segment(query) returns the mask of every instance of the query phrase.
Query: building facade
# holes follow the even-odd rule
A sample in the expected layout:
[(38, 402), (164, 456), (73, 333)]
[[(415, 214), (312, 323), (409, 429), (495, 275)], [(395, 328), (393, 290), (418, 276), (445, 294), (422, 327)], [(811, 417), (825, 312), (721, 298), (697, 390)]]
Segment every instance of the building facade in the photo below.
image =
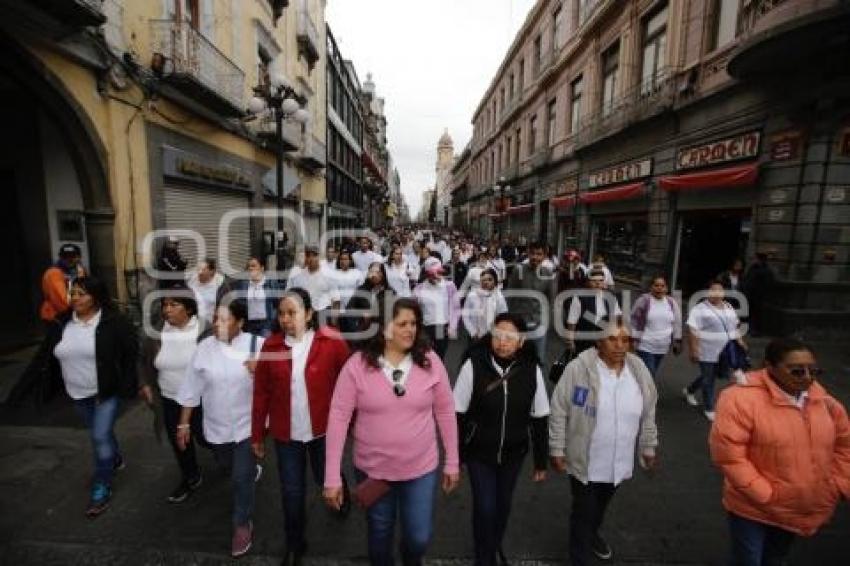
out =
[(364, 195), (363, 186), (362, 145), (364, 126), (360, 102), (361, 86), (353, 63), (342, 56), (329, 26), (327, 32), (327, 64), (328, 120), (327, 124), (328, 154), (327, 182), (328, 202), (328, 228), (332, 230), (345, 230), (363, 227), (363, 210)]
[(850, 23), (847, 2), (818, 0), (714, 0), (678, 1), (542, 0), (535, 5), (474, 114), (468, 195), (456, 205), (469, 207), (471, 225), (511, 235), (530, 234), (563, 250), (576, 247), (586, 255), (603, 253), (621, 283), (644, 287), (654, 272), (667, 273), (673, 286), (690, 295), (740, 257), (748, 262), (757, 253), (765, 253), (779, 278), (767, 306), (776, 331), (846, 326), (850, 304), (850, 234), (845, 229), (850, 213), (850, 158), (848, 65), (846, 28)]
[(367, 74), (367, 79), (360, 93), (361, 110), (364, 117), (363, 151), (362, 160), (364, 187), (364, 196), (365, 226), (374, 228), (382, 226), (387, 223), (390, 206), (389, 188), (390, 160), (387, 136), (387, 121), (384, 109), (386, 100), (376, 94), (376, 87), (371, 74)]
[[(74, 243), (82, 246), (84, 262), (92, 273), (104, 279), (121, 302), (139, 302), (158, 250), (153, 230), (181, 230), (181, 251), (191, 264), (202, 255), (218, 257), (220, 267), (228, 273), (242, 270), (249, 253), (273, 257), (278, 240), (273, 220), (261, 218), (263, 209), (276, 210), (275, 153), (285, 155), (284, 186), (291, 206), (305, 221), (286, 225), (289, 242), (317, 238), (324, 220), (325, 184), (323, 170), (325, 159), (324, 0), (283, 1), (165, 0), (148, 2), (78, 0), (62, 2), (15, 2), (3, 0), (0, 75), (8, 125), (3, 166), (14, 192), (2, 224), (15, 252), (9, 267), (24, 275), (9, 290), (17, 310), (5, 319), (10, 327), (30, 328), (40, 300), (40, 273), (54, 260), (59, 244)], [(255, 88), (272, 73), (284, 74), (311, 117), (305, 129), (287, 123), (281, 143), (270, 135), (267, 116), (249, 116), (246, 110)]]

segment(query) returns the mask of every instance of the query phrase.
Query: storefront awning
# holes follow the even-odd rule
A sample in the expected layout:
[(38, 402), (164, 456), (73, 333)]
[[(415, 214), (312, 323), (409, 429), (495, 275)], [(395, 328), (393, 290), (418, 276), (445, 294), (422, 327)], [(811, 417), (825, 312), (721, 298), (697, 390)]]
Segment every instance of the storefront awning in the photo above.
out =
[(551, 206), (557, 209), (563, 209), (570, 208), (574, 207), (577, 203), (577, 197), (574, 195), (569, 195), (552, 198), (550, 201)]
[(758, 163), (749, 164), (688, 174), (661, 177), (658, 181), (658, 186), (668, 192), (691, 189), (748, 187), (753, 185), (757, 182), (758, 174)]
[(529, 213), (533, 211), (535, 204), (526, 204), (524, 205), (514, 206), (507, 209), (507, 214), (512, 215), (517, 215)]
[(603, 190), (584, 193), (579, 196), (579, 201), (586, 204), (593, 204), (632, 199), (643, 195), (645, 191), (645, 183), (639, 182), (615, 187)]

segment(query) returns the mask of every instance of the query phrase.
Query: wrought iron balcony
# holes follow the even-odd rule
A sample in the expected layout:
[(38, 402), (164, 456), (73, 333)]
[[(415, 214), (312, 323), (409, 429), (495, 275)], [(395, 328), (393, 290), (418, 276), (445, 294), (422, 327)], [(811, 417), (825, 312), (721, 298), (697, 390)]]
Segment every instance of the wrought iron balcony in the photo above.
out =
[(326, 167), (326, 145), (319, 140), (313, 135), (306, 136), (305, 145), (301, 153), (297, 158), (300, 165), (306, 169), (314, 172)]
[(514, 115), (516, 111), (519, 107), (521, 103), (522, 99), (521, 94), (516, 94), (513, 98), (507, 102), (505, 106), (502, 110), (500, 117), (500, 125), (501, 125), (510, 120)]
[(553, 49), (549, 49), (541, 53), (541, 58), (535, 76), (543, 78), (540, 80), (545, 80), (546, 77), (553, 68), (556, 61), (555, 52)]
[(602, 108), (580, 120), (579, 129), (575, 136), (575, 148), (579, 149), (615, 134), (636, 123), (649, 119), (662, 113), (672, 107), (676, 96), (675, 81), (676, 75), (671, 68), (666, 68), (649, 77), (644, 77), (641, 83), (611, 104), (603, 104)]
[(153, 66), (156, 73), (180, 90), (183, 94), (221, 114), (229, 116), (237, 116), (244, 113), (243, 96), (245, 76), (241, 69), (218, 49), (215, 45), (187, 22), (175, 22), (171, 20), (151, 20), (152, 47), (155, 64), (158, 56), (165, 58), (162, 62)]
[[(281, 146), (282, 151), (287, 152), (295, 151), (301, 146), (302, 140), (302, 126), (291, 120), (284, 120), (282, 126)], [(256, 135), (268, 141), (277, 144), (276, 123), (274, 118), (271, 114), (267, 114), (255, 121), (255, 124), (252, 129)]]
[(300, 11), (298, 17), (297, 33), (296, 35), (299, 48), (299, 53), (305, 57), (311, 70), (320, 57), (320, 36), (318, 31), (309, 14), (305, 8)]
[(552, 153), (551, 147), (545, 147), (537, 150), (531, 157), (529, 161), (529, 166), (531, 170), (537, 169), (544, 166), (549, 163)]

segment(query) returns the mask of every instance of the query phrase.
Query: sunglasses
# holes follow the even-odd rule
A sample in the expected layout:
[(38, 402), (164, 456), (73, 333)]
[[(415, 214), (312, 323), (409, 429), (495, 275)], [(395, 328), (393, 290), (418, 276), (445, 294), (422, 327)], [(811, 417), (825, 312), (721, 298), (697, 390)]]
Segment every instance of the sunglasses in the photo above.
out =
[(404, 371), (397, 369), (392, 372), (393, 389), (394, 393), (397, 397), (403, 397), (406, 392), (406, 388), (401, 382), (404, 375)]
[(824, 371), (822, 368), (815, 366), (796, 366), (794, 367), (787, 367), (788, 371), (793, 377), (798, 378), (802, 378), (808, 373), (812, 378), (817, 378), (823, 375)]

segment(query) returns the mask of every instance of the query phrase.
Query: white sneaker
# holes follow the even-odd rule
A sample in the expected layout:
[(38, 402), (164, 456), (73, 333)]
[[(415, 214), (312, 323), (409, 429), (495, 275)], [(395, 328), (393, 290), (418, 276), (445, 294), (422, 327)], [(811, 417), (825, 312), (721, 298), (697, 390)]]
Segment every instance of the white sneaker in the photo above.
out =
[(714, 422), (716, 414), (715, 411), (704, 411), (705, 416), (710, 422)]
[(683, 388), (682, 393), (685, 398), (686, 402), (690, 405), (695, 407), (700, 405), (696, 398), (687, 388)]

